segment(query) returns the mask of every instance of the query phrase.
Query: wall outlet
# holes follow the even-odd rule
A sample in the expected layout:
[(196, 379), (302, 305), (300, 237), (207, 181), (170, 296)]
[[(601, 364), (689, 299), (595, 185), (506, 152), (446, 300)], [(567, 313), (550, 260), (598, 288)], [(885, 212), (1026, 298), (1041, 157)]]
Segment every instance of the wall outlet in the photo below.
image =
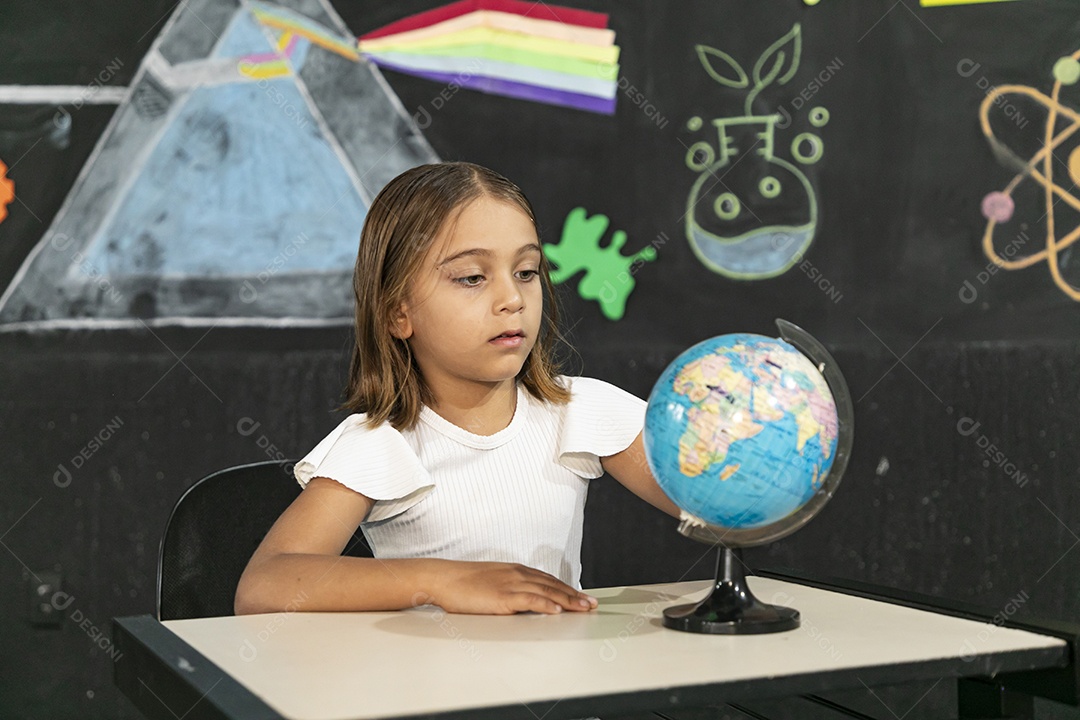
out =
[(29, 580), (30, 610), (29, 616), (31, 625), (39, 627), (60, 627), (63, 619), (65, 605), (57, 600), (57, 594), (61, 588), (61, 576), (59, 572), (51, 571), (42, 571), (32, 574)]

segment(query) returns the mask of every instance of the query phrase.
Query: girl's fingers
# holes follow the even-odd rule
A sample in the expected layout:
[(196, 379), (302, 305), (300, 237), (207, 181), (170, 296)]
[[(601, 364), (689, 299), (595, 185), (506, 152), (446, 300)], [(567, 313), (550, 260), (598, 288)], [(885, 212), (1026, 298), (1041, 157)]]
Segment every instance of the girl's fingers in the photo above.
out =
[(528, 590), (558, 604), (563, 609), (574, 611), (590, 611), (594, 605), (589, 601), (588, 596), (584, 596), (571, 588), (555, 587), (542, 583), (528, 583)]
[(516, 612), (536, 612), (546, 614), (557, 614), (563, 612), (563, 606), (557, 602), (543, 595), (533, 592), (524, 591), (515, 593), (511, 596), (510, 607)]
[[(537, 576), (541, 579), (540, 584), (551, 588), (555, 591), (563, 593), (572, 598), (572, 603), (575, 609), (579, 606), (588, 609), (597, 606), (598, 602), (596, 599), (564, 583), (557, 578), (545, 572), (532, 568), (527, 568), (533, 574)], [(584, 601), (583, 605), (578, 601)]]

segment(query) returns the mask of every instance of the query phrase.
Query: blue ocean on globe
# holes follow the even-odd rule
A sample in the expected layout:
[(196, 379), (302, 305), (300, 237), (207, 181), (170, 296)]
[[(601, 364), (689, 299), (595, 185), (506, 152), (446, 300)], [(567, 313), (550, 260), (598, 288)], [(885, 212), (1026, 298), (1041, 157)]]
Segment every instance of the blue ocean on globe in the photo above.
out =
[(835, 402), (824, 377), (807, 357), (786, 341), (743, 332), (715, 337), (689, 348), (672, 362), (657, 381), (649, 397), (644, 432), (646, 458), (662, 489), (681, 509), (705, 523), (732, 529), (753, 529), (779, 522), (804, 506), (822, 486), (837, 453), (838, 420)]

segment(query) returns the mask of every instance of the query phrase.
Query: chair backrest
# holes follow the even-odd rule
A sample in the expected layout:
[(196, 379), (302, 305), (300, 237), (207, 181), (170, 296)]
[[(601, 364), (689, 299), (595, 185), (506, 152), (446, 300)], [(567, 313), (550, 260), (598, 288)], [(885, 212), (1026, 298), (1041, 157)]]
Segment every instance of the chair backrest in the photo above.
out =
[[(157, 614), (159, 620), (167, 620), (232, 615), (235, 590), (248, 561), (275, 521), (302, 490), (292, 474), (293, 462), (266, 461), (224, 469), (203, 478), (190, 487), (178, 500), (167, 523), (160, 547), (157, 580)], [(371, 557), (358, 529), (345, 554)]]

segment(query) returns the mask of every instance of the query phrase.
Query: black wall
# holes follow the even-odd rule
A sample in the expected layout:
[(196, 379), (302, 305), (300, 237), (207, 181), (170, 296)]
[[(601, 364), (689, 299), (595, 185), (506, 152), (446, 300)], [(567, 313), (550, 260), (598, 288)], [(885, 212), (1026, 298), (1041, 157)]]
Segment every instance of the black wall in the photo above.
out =
[[(556, 242), (567, 212), (580, 204), (628, 233), (630, 253), (666, 235), (656, 260), (641, 267), (623, 321), (610, 322), (566, 285), (560, 287), (566, 326), (579, 354), (570, 369), (609, 380), (643, 397), (669, 360), (695, 341), (729, 331), (775, 334), (774, 317), (791, 319), (827, 344), (843, 370), (857, 403), (854, 458), (835, 498), (816, 520), (796, 535), (748, 553), (750, 562), (901, 587), (1000, 609), (1023, 593), (1017, 617), (1080, 618), (1080, 433), (1078, 429), (1080, 308), (1051, 284), (1045, 264), (976, 281), (988, 262), (981, 249), (981, 197), (1007, 183), (1013, 172), (998, 163), (978, 128), (979, 81), (1024, 83), (1048, 92), (1053, 62), (1080, 47), (1080, 14), (1071, 0), (1042, 0), (940, 9), (919, 8), (912, 0), (826, 0), (812, 8), (797, 0), (716, 0), (706, 3), (574, 2), (609, 12), (623, 55), (622, 75), (670, 121), (661, 129), (624, 95), (614, 119), (462, 91), (436, 113), (424, 133), (443, 159), (467, 159), (494, 167), (523, 185), (538, 210), (546, 241)], [(81, 621), (107, 634), (113, 616), (153, 612), (157, 546), (170, 509), (183, 490), (204, 474), (232, 464), (304, 453), (342, 417), (334, 411), (347, 372), (349, 329), (297, 330), (179, 328), (0, 334), (0, 430), (2, 437), (0, 524), (4, 658), (0, 673), (0, 716), (54, 718), (137, 717), (113, 688), (110, 656)], [(741, 106), (704, 76), (692, 47), (701, 42), (750, 59), (796, 23), (803, 27), (803, 71), (761, 101), (778, 108), (836, 57), (844, 63), (812, 100), (830, 108), (823, 161), (807, 170), (821, 204), (821, 229), (806, 258), (842, 295), (837, 302), (797, 267), (773, 280), (738, 283), (705, 270), (688, 248), (680, 221), (694, 174), (683, 165), (689, 117), (737, 114)], [(86, 84), (116, 56), (126, 71), (109, 82), (126, 85), (172, 3), (22, 3), (4, 9), (0, 26), (0, 84)], [(88, 107), (75, 114), (70, 148), (55, 149), (34, 134), (55, 109), (0, 105), (1, 157), (15, 168), (19, 198), (0, 227), (0, 282), (7, 283), (43, 232), (108, 120), (110, 107)], [(604, 478), (591, 487), (584, 554), (586, 587), (707, 577), (714, 568), (706, 548), (678, 537), (671, 522)], [(58, 628), (35, 628), (29, 618), (34, 575), (56, 571), (72, 599)], [(433, 3), (349, 2), (334, 4), (357, 35)], [(387, 78), (409, 111), (431, 104), (439, 86), (388, 71)], [(965, 280), (977, 284), (977, 302), (960, 299)], [(965, 58), (981, 66), (971, 77), (956, 71)], [(250, 436), (237, 430), (240, 422), (260, 424)], [(112, 428), (96, 451), (87, 443)], [(1075, 140), (1057, 153), (1066, 165)]]

